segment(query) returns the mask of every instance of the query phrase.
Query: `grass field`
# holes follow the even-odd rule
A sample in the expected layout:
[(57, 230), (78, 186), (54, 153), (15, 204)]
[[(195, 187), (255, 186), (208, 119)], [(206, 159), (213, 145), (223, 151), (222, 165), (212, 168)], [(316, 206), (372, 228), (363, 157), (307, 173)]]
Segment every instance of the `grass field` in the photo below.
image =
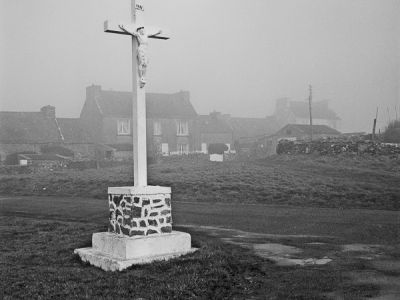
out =
[[(400, 279), (399, 253), (400, 164), (398, 160), (386, 158), (360, 157), (276, 156), (267, 159), (254, 161), (231, 161), (217, 164), (201, 160), (167, 161), (149, 166), (149, 184), (173, 186), (173, 212), (175, 229), (191, 232), (193, 245), (200, 249), (195, 253), (175, 260), (134, 267), (119, 273), (107, 273), (83, 263), (73, 253), (73, 249), (90, 246), (92, 232), (106, 231), (107, 213), (106, 195), (108, 186), (132, 185), (132, 172), (130, 166), (79, 171), (66, 170), (22, 175), (0, 175), (0, 235), (0, 299), (259, 299), (362, 299), (384, 295), (400, 295)], [(304, 258), (328, 256), (334, 260), (326, 265), (279, 267), (269, 259), (258, 256), (251, 248), (241, 246), (240, 232), (201, 230), (202, 225), (249, 231), (267, 235), (251, 235), (250, 243), (279, 243), (303, 249)], [(361, 243), (373, 252), (343, 252), (344, 245)], [(298, 235), (317, 235), (322, 237), (302, 237)]]
[[(135, 266), (123, 272), (107, 273), (83, 263), (73, 253), (73, 249), (90, 246), (92, 232), (106, 231), (107, 204), (94, 199), (46, 197), (2, 197), (0, 201), (0, 298), (5, 299), (223, 299), (360, 299), (380, 295), (385, 287), (380, 285), (382, 280), (399, 280), (400, 269), (378, 270), (368, 258), (362, 258), (366, 253), (341, 252), (342, 245), (349, 243), (384, 243), (378, 252), (381, 263), (400, 259), (399, 244), (399, 221), (397, 212), (359, 210), (341, 214), (338, 209), (304, 208), (291, 208), (256, 205), (233, 206), (221, 204), (212, 207), (202, 204), (174, 204), (175, 230), (191, 232), (193, 246), (200, 248), (197, 252), (179, 259), (142, 266)], [(200, 230), (203, 224), (245, 229), (252, 228), (258, 232), (282, 234), (266, 238), (267, 240), (305, 249), (303, 256), (308, 257), (322, 257), (327, 255), (334, 260), (329, 265), (300, 267), (283, 267), (256, 255), (251, 249), (223, 242), (230, 232), (222, 231), (222, 236)], [(194, 227), (179, 227), (192, 218)], [(294, 234), (320, 235), (320, 237), (292, 236)], [(360, 275), (372, 277), (367, 280), (360, 280)]]
[[(337, 157), (319, 156), (274, 156), (266, 159), (253, 161), (230, 161), (219, 164), (201, 160), (170, 160), (149, 166), (149, 184), (172, 186), (174, 201), (221, 202), (230, 203), (254, 203), (319, 207), (362, 208), (400, 210), (400, 160), (380, 157), (341, 156)], [(0, 175), (0, 195), (50, 195), (80, 197), (89, 197), (105, 199), (108, 186), (132, 185), (132, 166), (124, 166), (97, 170), (93, 169), (80, 171), (72, 170), (56, 171), (22, 175)]]

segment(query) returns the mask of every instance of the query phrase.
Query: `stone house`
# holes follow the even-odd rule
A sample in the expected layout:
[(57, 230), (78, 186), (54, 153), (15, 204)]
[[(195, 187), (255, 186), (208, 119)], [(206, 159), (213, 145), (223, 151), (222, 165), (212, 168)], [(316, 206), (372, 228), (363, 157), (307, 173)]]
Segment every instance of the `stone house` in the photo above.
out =
[[(147, 129), (146, 127), (147, 143), (147, 149), (149, 154), (160, 154), (164, 155), (177, 154), (186, 154), (196, 151), (198, 143), (196, 133), (196, 124), (197, 114), (190, 101), (190, 97), (189, 92), (183, 91), (171, 94), (151, 93), (146, 93)], [(111, 91), (102, 90), (101, 86), (93, 85), (86, 88), (86, 99), (80, 115), (80, 120), (94, 142), (108, 147), (104, 156), (124, 159), (128, 159), (132, 158), (132, 96), (131, 92)]]
[(337, 130), (332, 128), (326, 125), (312, 125), (314, 126), (299, 124), (288, 124), (282, 128), (273, 135), (279, 139), (300, 140), (305, 140), (310, 138), (311, 132), (312, 127), (313, 139), (317, 139), (331, 137), (338, 137), (341, 133)]
[[(311, 126), (302, 124), (288, 124), (282, 128), (272, 135), (264, 137), (259, 140), (257, 144), (257, 148), (268, 155), (276, 154), (276, 148), (280, 140), (285, 139), (293, 141), (298, 140), (309, 140), (311, 133)], [(325, 138), (336, 137), (342, 135), (339, 131), (330, 127), (326, 125), (312, 125), (313, 140)]]
[(91, 142), (90, 137), (86, 133), (79, 119), (56, 118), (56, 111), (54, 106), (47, 105), (41, 108), (40, 112), (0, 112), (0, 160), (5, 161), (8, 156), (13, 154), (17, 158), (16, 154), (42, 154), (44, 149), (56, 146), (70, 150), (79, 157), (93, 157), (97, 146)]
[[(309, 105), (308, 101), (292, 101), (287, 98), (281, 98), (276, 101), (276, 104), (274, 116), (280, 127), (284, 126), (288, 124), (300, 124), (307, 125), (310, 123), (309, 114)], [(339, 128), (340, 119), (337, 115), (333, 110), (329, 108), (329, 100), (323, 101), (316, 101), (312, 103), (312, 109), (313, 125), (325, 125), (335, 129)]]
[(40, 153), (41, 148), (45, 145), (62, 143), (62, 140), (58, 128), (55, 116), (55, 108), (51, 106), (45, 106), (38, 112), (0, 112), (0, 160), (4, 162), (8, 155), (19, 153)]
[(208, 146), (211, 144), (220, 143), (227, 144), (229, 151), (233, 150), (233, 144), (234, 140), (233, 131), (232, 129), (224, 117), (218, 112), (213, 112), (208, 115), (199, 115), (197, 120), (198, 124), (198, 131), (200, 143), (200, 148), (202, 153), (208, 153)]
[(226, 120), (229, 125), (232, 129), (233, 133), (234, 147), (237, 151), (242, 152), (249, 152), (256, 142), (262, 137), (270, 135), (274, 133), (279, 128), (276, 121), (274, 117), (256, 118), (234, 117), (228, 116)]

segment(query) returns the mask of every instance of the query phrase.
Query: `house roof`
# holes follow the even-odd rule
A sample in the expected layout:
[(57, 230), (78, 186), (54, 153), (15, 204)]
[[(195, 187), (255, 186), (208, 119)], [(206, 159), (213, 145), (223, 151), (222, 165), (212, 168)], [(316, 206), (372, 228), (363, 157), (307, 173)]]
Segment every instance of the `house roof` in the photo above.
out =
[(278, 126), (274, 118), (245, 118), (234, 117), (227, 119), (228, 124), (229, 124), (233, 131), (234, 135), (236, 139), (241, 138), (249, 138), (263, 136), (271, 134), (276, 131)]
[[(310, 125), (300, 124), (288, 124), (278, 131), (275, 135), (282, 135), (286, 136), (291, 135), (295, 136), (298, 135), (310, 135), (311, 133), (311, 127)], [(313, 134), (317, 134), (322, 135), (322, 134), (331, 135), (340, 135), (341, 133), (335, 129), (332, 128), (326, 125), (312, 125)], [(288, 129), (290, 132), (292, 133), (288, 133)]]
[(227, 121), (221, 118), (214, 114), (209, 114), (211, 115), (199, 115), (198, 118), (199, 129), (201, 133), (232, 133), (233, 131)]
[[(312, 103), (312, 114), (313, 118), (319, 119), (336, 120), (340, 120), (336, 113), (328, 107), (328, 101), (320, 101)], [(289, 101), (289, 107), (290, 111), (298, 118), (309, 118), (309, 103), (301, 101)]]
[(0, 112), (0, 142), (5, 143), (47, 143), (60, 142), (61, 138), (54, 118), (46, 117), (42, 112)]
[(84, 126), (79, 118), (56, 118), (57, 122), (61, 132), (63, 139), (64, 143), (88, 143), (92, 140), (91, 139)]
[[(184, 91), (172, 94), (150, 93), (146, 93), (146, 102), (147, 118), (192, 118), (198, 116), (192, 105), (189, 98), (189, 93)], [(132, 113), (132, 92), (108, 91), (101, 90), (100, 96), (95, 99), (101, 113), (106, 116), (127, 117), (131, 117)]]

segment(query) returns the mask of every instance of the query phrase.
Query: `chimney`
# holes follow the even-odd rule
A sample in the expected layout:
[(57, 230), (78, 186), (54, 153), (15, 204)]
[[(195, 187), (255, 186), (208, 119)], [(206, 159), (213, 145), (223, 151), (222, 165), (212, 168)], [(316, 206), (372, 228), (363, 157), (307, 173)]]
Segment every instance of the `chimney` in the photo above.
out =
[(218, 112), (214, 110), (213, 112), (210, 112), (210, 117), (216, 120), (220, 119), (221, 117), (221, 112)]
[(190, 103), (190, 92), (188, 91), (183, 91), (181, 90), (180, 92), (181, 96), (185, 103)]
[(49, 105), (42, 107), (40, 110), (40, 111), (44, 116), (48, 118), (55, 119), (56, 116), (55, 111), (55, 107), (50, 105)]
[(86, 87), (86, 100), (93, 100), (99, 97), (101, 93), (101, 87), (100, 85), (96, 85), (92, 84), (91, 86)]

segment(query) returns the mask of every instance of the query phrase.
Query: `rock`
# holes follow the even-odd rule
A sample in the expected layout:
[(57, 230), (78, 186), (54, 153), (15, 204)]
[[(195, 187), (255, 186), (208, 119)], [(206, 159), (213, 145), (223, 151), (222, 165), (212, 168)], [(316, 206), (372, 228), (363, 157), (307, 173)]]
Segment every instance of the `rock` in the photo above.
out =
[(129, 234), (130, 236), (141, 235), (145, 235), (144, 231), (138, 230), (131, 230)]
[(140, 218), (142, 213), (142, 208), (138, 207), (132, 207), (131, 212), (130, 214), (132, 218)]
[(128, 228), (126, 228), (122, 226), (120, 227), (122, 234), (129, 236), (130, 234), (130, 229)]
[(166, 233), (171, 233), (172, 231), (172, 227), (170, 226), (165, 226), (167, 227), (162, 227), (161, 230), (161, 232)]
[(150, 226), (157, 226), (158, 224), (156, 220), (150, 219), (149, 218), (148, 223)]
[(147, 235), (152, 234), (157, 234), (158, 232), (156, 230), (150, 229), (147, 231)]

